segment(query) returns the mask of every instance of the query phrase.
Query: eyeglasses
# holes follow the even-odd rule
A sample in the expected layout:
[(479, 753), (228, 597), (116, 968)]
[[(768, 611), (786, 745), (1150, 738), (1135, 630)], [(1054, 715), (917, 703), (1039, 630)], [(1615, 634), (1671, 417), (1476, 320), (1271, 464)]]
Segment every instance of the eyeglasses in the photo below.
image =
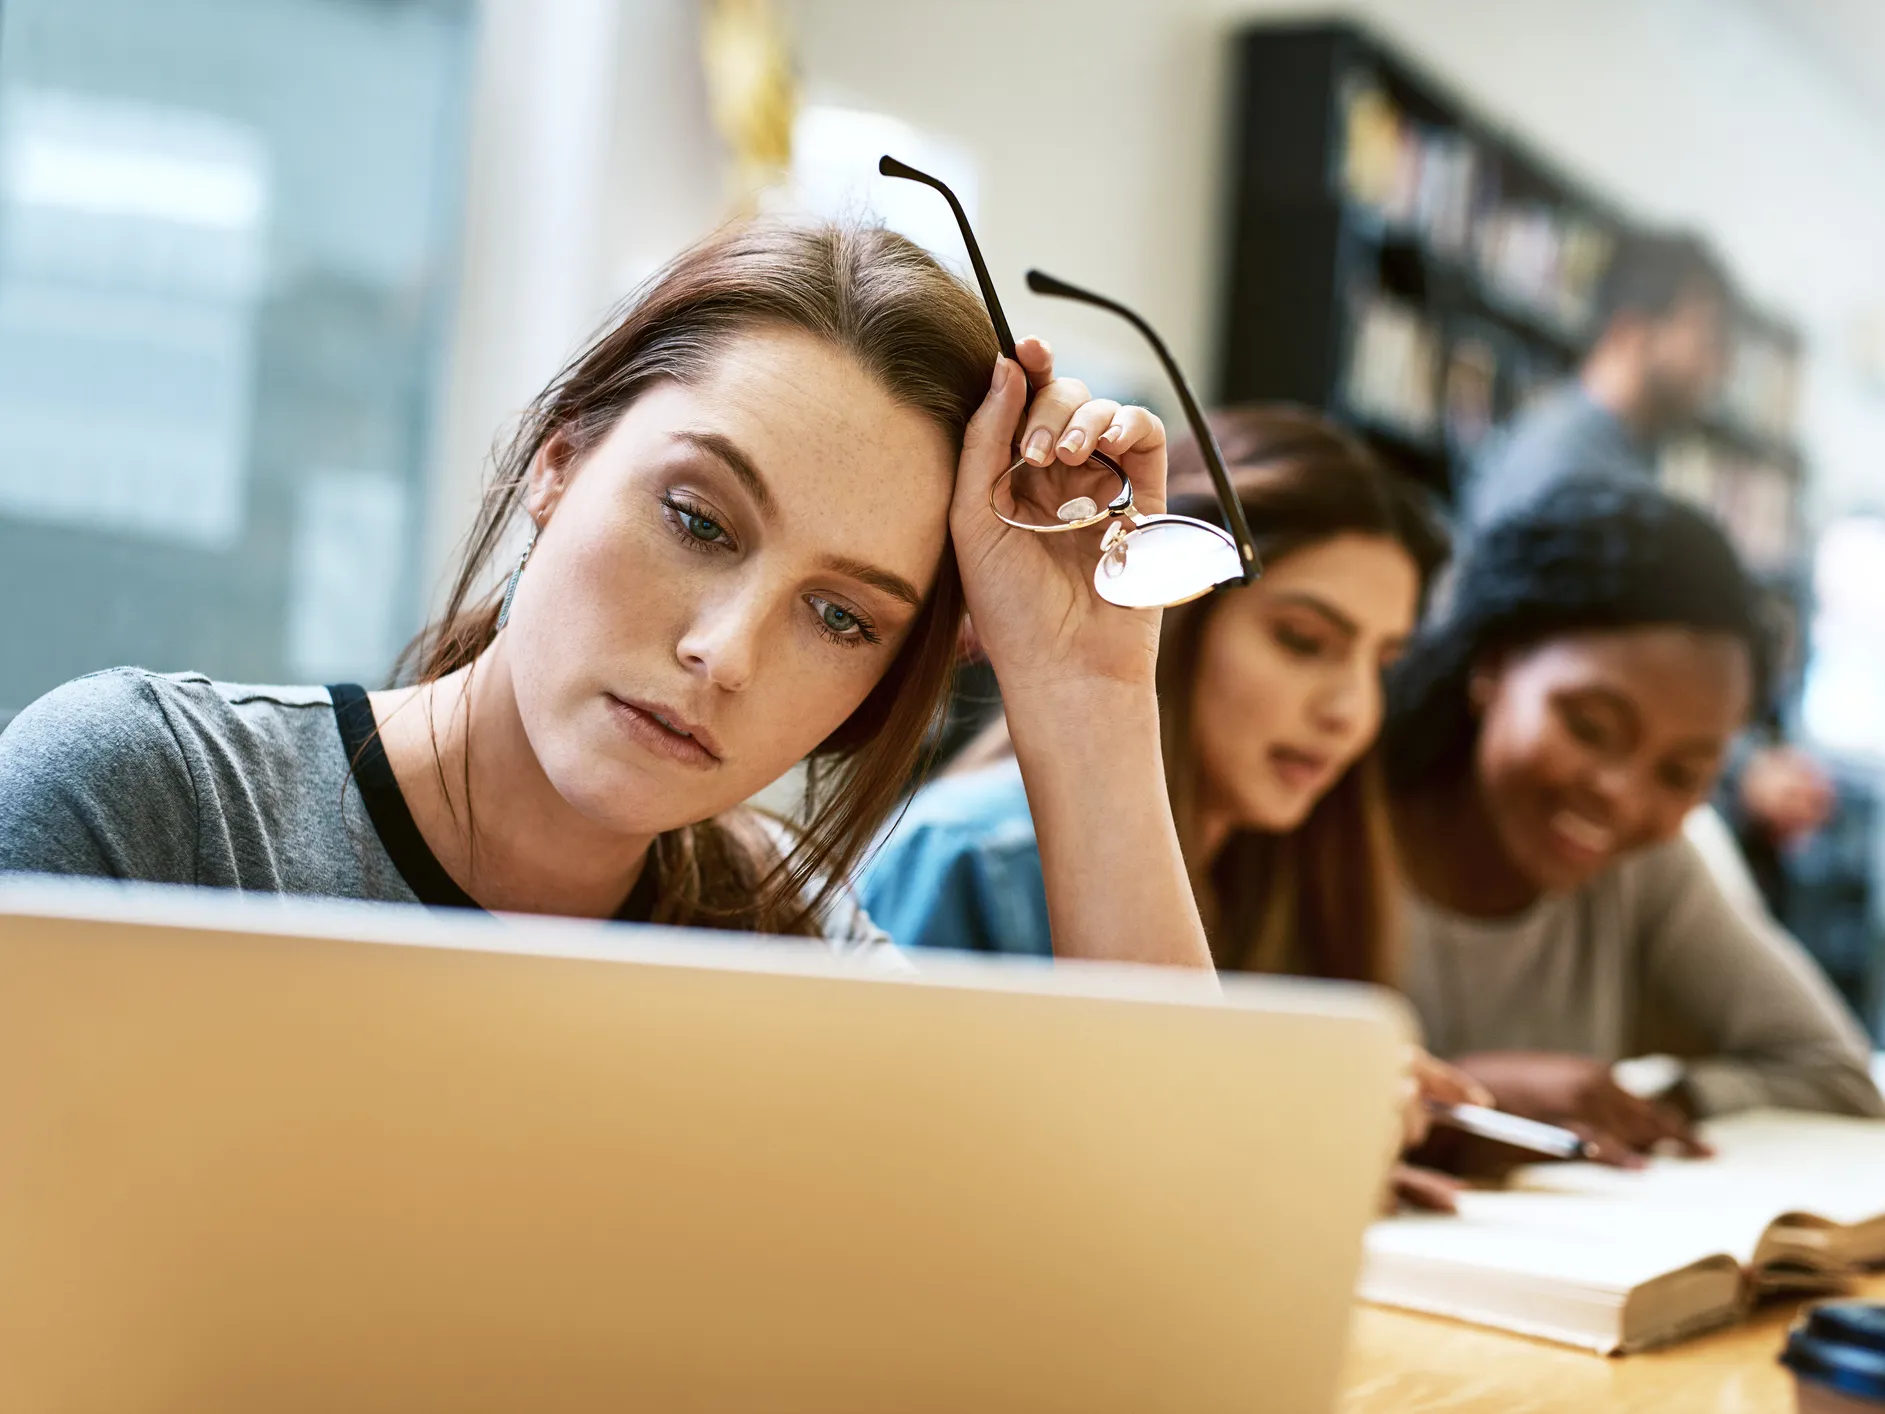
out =
[[(1032, 292), (1089, 303), (1125, 318), (1148, 340), (1171, 380), (1211, 478), (1227, 529), (1189, 516), (1138, 512), (1130, 478), (1115, 460), (1096, 450), (1078, 468), (1053, 461), (1043, 468), (1018, 457), (991, 487), (990, 510), (1009, 527), (1040, 534), (1063, 533), (1107, 525), (1094, 575), (1094, 589), (1104, 601), (1126, 608), (1174, 607), (1230, 584), (1249, 584), (1261, 574), (1261, 565), (1239, 500), (1232, 487), (1219, 448), (1184, 375), (1159, 336), (1139, 315), (1121, 304), (1033, 269), (1026, 276)], [(1004, 357), (1016, 359), (1015, 341), (960, 201), (944, 182), (885, 154), (878, 165), (882, 175), (921, 182), (943, 194), (956, 218)]]

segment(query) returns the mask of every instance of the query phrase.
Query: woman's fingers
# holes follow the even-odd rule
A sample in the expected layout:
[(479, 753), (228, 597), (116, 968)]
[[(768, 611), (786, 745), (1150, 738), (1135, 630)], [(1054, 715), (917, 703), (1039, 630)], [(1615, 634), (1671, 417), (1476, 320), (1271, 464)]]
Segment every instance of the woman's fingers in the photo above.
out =
[(966, 428), (957, 479), (958, 504), (978, 505), (984, 502), (995, 479), (1012, 464), (1012, 433), (1022, 411), (1026, 380), (1020, 367), (1005, 358), (997, 358), (988, 394)]
[(1645, 1161), (1632, 1147), (1617, 1136), (1582, 1121), (1566, 1125), (1585, 1142), (1587, 1158), (1594, 1162), (1626, 1169), (1638, 1169), (1644, 1167)]
[(1714, 1150), (1698, 1138), (1690, 1120), (1671, 1106), (1653, 1101), (1645, 1101), (1656, 1129), (1651, 1146), (1664, 1142), (1673, 1143), (1684, 1157), (1712, 1157)]
[(1397, 1164), (1392, 1172), (1390, 1184), (1391, 1208), (1394, 1200), (1418, 1209), (1446, 1213), (1457, 1212), (1457, 1195), (1462, 1186), (1445, 1174), (1408, 1164)]
[(1084, 464), (1122, 410), (1118, 403), (1104, 399), (1092, 399), (1074, 411), (1056, 444), (1056, 454), (1061, 462), (1074, 465)]
[(1020, 443), (1022, 455), (1033, 465), (1044, 466), (1054, 459), (1056, 445), (1064, 434), (1075, 412), (1089, 401), (1089, 389), (1080, 379), (1056, 378), (1037, 390), (1028, 412), (1026, 426)]
[(1492, 1108), (1494, 1101), (1492, 1094), (1483, 1084), (1465, 1072), (1438, 1059), (1423, 1050), (1415, 1050), (1412, 1069), (1424, 1100), (1441, 1104), (1467, 1104)]
[(1045, 340), (1030, 336), (1017, 341), (1016, 358), (1025, 372), (1031, 389), (1037, 389), (1045, 386), (1053, 380), (1054, 359), (1052, 350)]
[(1165, 428), (1161, 420), (1145, 408), (1133, 405), (1119, 406), (1110, 425), (1099, 439), (1099, 450), (1115, 457), (1136, 450), (1150, 450), (1165, 445)]
[(1696, 1136), (1689, 1121), (1672, 1107), (1639, 1097), (1617, 1087), (1612, 1087), (1603, 1094), (1598, 1123), (1638, 1153), (1647, 1153), (1666, 1142), (1675, 1144), (1684, 1154), (1699, 1157), (1711, 1152)]

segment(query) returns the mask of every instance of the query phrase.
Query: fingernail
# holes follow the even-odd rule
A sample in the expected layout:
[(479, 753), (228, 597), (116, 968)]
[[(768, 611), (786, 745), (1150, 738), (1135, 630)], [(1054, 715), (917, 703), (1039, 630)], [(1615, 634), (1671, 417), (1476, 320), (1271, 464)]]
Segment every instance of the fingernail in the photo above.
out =
[(1004, 386), (1007, 375), (1006, 359), (999, 355), (995, 361), (990, 389), (990, 393), (998, 393)]
[(1050, 459), (1052, 444), (1051, 433), (1045, 428), (1039, 428), (1028, 439), (1024, 454), (1027, 460), (1037, 465), (1043, 465)]
[(1086, 436), (1083, 430), (1073, 429), (1068, 432), (1059, 445), (1061, 450), (1070, 454), (1077, 454), (1085, 444)]

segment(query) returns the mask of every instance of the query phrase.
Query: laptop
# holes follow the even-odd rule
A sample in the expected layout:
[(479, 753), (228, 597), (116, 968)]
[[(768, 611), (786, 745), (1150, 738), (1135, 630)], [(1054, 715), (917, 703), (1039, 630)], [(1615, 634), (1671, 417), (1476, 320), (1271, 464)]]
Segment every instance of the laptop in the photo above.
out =
[(859, 967), (804, 942), (106, 885), (27, 881), (0, 884), (0, 1409), (66, 1411), (558, 1411), (1323, 1411), (1333, 1403), (1362, 1243), (1391, 1151), (1406, 1014), (1384, 993), (1336, 984), (1203, 978), (1164, 970), (923, 957), (909, 973)]

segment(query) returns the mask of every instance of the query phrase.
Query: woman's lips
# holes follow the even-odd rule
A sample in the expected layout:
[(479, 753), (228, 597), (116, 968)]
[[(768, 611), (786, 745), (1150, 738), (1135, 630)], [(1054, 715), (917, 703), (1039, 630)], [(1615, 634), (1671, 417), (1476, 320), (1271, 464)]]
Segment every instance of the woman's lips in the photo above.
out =
[(1295, 790), (1306, 790), (1314, 788), (1326, 778), (1330, 765), (1330, 758), (1324, 755), (1302, 751), (1288, 747), (1278, 746), (1270, 748), (1268, 755), (1273, 769), (1284, 784)]
[(1596, 864), (1609, 857), (1617, 848), (1617, 836), (1611, 828), (1575, 810), (1565, 808), (1552, 812), (1547, 818), (1547, 834), (1554, 851), (1559, 856), (1583, 865)]
[(690, 730), (684, 721), (652, 704), (636, 703), (606, 693), (606, 700), (615, 719), (632, 739), (654, 751), (683, 764), (704, 768), (716, 765), (720, 759), (700, 729)]

